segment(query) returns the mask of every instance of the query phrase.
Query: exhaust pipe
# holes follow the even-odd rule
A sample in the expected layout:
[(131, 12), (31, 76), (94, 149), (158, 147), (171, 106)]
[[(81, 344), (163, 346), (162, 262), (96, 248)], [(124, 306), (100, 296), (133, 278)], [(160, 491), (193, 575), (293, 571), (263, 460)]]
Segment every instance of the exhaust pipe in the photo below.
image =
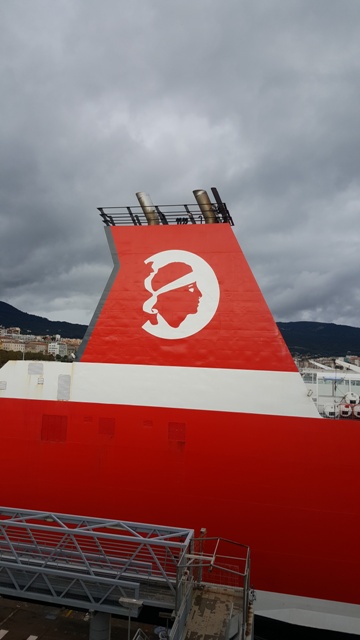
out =
[(204, 190), (199, 189), (193, 191), (194, 196), (204, 217), (205, 223), (209, 224), (212, 223), (216, 223), (217, 219), (209, 198), (208, 193)]
[(154, 206), (150, 197), (148, 193), (142, 192), (136, 192), (136, 196), (141, 206), (146, 218), (148, 225), (158, 225), (160, 222), (158, 214)]

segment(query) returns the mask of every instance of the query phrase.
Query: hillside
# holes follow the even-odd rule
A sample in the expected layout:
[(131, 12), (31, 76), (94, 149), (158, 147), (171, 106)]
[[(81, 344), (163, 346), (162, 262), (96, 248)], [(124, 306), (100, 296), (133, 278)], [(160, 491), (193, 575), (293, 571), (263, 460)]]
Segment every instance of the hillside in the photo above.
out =
[[(292, 354), (319, 356), (336, 356), (345, 355), (349, 352), (355, 355), (360, 355), (360, 328), (329, 323), (309, 322), (279, 322), (278, 326)], [(0, 301), (0, 325), (7, 327), (20, 327), (22, 333), (30, 333), (36, 335), (50, 335), (59, 334), (65, 338), (77, 338), (82, 339), (87, 329), (86, 325), (57, 321), (52, 321), (45, 318), (23, 312), (8, 304)]]
[(52, 335), (59, 334), (65, 338), (75, 338), (82, 339), (88, 326), (79, 324), (73, 324), (68, 322), (52, 321), (42, 317), (23, 312), (4, 302), (0, 301), (0, 325), (7, 327), (19, 327), (24, 334), (29, 333), (35, 335)]
[(307, 355), (329, 357), (350, 354), (360, 356), (360, 328), (330, 323), (308, 322), (303, 321), (299, 322), (288, 322), (290, 323), (279, 322), (278, 326), (288, 347), (292, 354)]

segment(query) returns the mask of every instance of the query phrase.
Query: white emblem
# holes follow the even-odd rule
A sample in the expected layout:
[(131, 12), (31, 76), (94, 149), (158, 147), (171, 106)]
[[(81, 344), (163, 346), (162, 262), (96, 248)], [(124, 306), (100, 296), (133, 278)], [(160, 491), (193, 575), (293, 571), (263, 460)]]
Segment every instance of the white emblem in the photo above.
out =
[(176, 250), (168, 250), (155, 254), (143, 262), (152, 265), (152, 271), (144, 282), (145, 289), (152, 295), (144, 302), (143, 311), (152, 317), (141, 327), (147, 332), (157, 337), (165, 339), (180, 339), (193, 335), (205, 327), (213, 317), (218, 307), (220, 295), (219, 285), (215, 273), (208, 263), (197, 255), (188, 251)]

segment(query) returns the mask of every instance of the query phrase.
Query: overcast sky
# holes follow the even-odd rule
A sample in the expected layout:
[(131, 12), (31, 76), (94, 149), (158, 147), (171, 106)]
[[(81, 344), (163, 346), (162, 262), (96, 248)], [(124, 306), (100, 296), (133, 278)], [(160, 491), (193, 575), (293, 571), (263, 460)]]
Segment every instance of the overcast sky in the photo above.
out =
[(216, 186), (235, 219), (235, 232), (277, 321), (313, 320), (360, 326), (360, 0), (100, 0), (1, 0), (0, 7), (0, 299), (26, 312), (54, 319), (88, 324), (113, 265), (96, 206), (137, 204), (135, 191), (148, 191), (156, 204), (192, 201), (192, 189)]

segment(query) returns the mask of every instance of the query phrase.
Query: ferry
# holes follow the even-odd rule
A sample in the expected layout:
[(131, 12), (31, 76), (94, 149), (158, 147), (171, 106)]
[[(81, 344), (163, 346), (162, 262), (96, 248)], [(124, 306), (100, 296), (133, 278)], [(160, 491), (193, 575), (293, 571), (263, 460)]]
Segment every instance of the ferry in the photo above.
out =
[(10, 361), (0, 371), (0, 505), (11, 507), (186, 527), (250, 545), (257, 615), (311, 627), (360, 634), (360, 465), (360, 421), (339, 416), (335, 421), (322, 417), (277, 327), (233, 231), (233, 218), (214, 187), (212, 200), (205, 190), (196, 190), (194, 204), (157, 206), (145, 192), (137, 193), (139, 205), (98, 209), (113, 259), (114, 267), (74, 363)]

